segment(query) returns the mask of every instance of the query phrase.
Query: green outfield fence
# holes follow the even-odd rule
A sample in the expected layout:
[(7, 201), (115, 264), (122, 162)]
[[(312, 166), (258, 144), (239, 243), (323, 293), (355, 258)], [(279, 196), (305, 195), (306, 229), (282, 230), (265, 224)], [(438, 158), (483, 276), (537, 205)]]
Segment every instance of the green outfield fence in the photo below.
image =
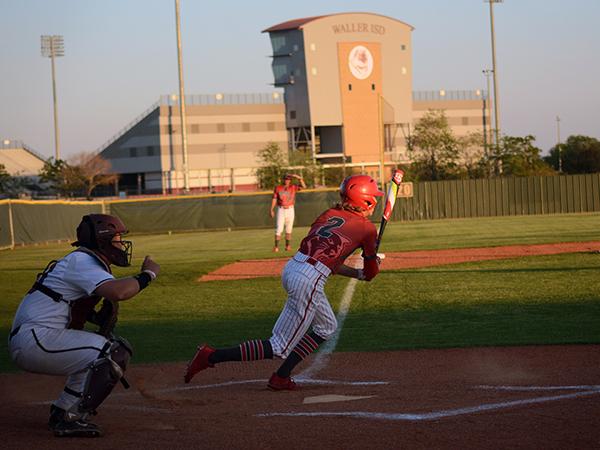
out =
[[(185, 196), (87, 202), (0, 200), (0, 248), (12, 248), (16, 246), (51, 241), (73, 239), (75, 229), (84, 214), (105, 212), (119, 216), (133, 233), (147, 233), (173, 231), (259, 228), (274, 226), (269, 214), (271, 199), (270, 191), (250, 194), (209, 194), (201, 196)], [(451, 218), (592, 212), (600, 212), (600, 173), (597, 174), (445, 181), (414, 183), (412, 198), (398, 198), (392, 220), (423, 220)], [(321, 211), (338, 201), (337, 189), (305, 190), (298, 194), (296, 206), (296, 226), (308, 226)], [(380, 202), (373, 219), (379, 220), (382, 206)]]

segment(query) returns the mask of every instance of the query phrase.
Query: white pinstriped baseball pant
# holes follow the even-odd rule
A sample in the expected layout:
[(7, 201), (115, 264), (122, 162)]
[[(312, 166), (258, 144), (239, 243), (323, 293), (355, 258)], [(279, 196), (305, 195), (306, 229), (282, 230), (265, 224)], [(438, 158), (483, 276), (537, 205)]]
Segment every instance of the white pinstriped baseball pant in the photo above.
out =
[(328, 339), (337, 330), (337, 320), (330, 304), (324, 292), (324, 286), (331, 272), (329, 268), (320, 262), (310, 265), (308, 256), (299, 252), (287, 262), (282, 274), (282, 284), (288, 295), (286, 303), (279, 317), (274, 326), (270, 341), (275, 355), (285, 359), (312, 325), (312, 329), (316, 334), (324, 339)]

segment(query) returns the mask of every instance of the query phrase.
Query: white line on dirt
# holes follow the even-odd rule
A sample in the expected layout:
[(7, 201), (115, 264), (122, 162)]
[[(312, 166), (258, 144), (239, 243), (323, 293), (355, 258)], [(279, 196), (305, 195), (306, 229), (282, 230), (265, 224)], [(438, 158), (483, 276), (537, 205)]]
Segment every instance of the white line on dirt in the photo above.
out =
[(561, 386), (502, 386), (484, 385), (480, 385), (475, 387), (479, 389), (493, 390), (516, 391), (541, 391), (564, 390), (576, 390), (580, 391), (589, 390), (600, 390), (600, 385), (583, 385)]
[(462, 408), (429, 412), (430, 413), (384, 413), (360, 411), (332, 412), (298, 412), (276, 413), (265, 413), (256, 415), (260, 417), (288, 416), (299, 417), (348, 417), (366, 419), (372, 419), (402, 421), (419, 421), (434, 420), (449, 417), (476, 413), (520, 406), (583, 397), (600, 394), (600, 389), (561, 395), (541, 397), (529, 399), (494, 403)]
[[(151, 393), (169, 393), (171, 392), (204, 389), (226, 387), (232, 385), (251, 384), (260, 383), (266, 385), (266, 379), (254, 379), (252, 380), (247, 380), (231, 381), (206, 385), (202, 385), (180, 386), (149, 391)], [(303, 380), (303, 384), (324, 385), (335, 385), (358, 386), (372, 386), (389, 384), (388, 382), (380, 381), (355, 381), (321, 380), (310, 379), (308, 380)], [(128, 393), (117, 393), (112, 396), (128, 395)]]
[[(153, 390), (149, 389), (146, 391), (150, 394), (162, 394), (183, 391), (216, 388), (226, 387), (234, 385), (251, 384), (266, 384), (266, 379), (253, 379), (251, 380), (246, 380), (232, 381), (203, 385), (178, 386)], [(303, 381), (304, 384), (321, 385), (359, 386), (376, 386), (389, 384), (388, 382), (382, 381), (352, 381), (330, 380), (323, 380), (311, 379)], [(141, 394), (136, 390), (133, 391), (119, 392), (112, 394), (109, 398), (127, 397)], [(31, 402), (30, 405), (47, 405), (52, 403), (52, 400), (39, 402)]]

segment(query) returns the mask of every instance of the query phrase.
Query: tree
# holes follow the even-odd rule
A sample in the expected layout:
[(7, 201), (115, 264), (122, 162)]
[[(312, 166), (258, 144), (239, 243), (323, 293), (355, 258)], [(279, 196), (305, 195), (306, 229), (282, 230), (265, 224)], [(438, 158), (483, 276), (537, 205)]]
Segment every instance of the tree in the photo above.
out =
[(277, 143), (273, 142), (269, 142), (265, 147), (258, 152), (258, 160), (263, 165), (256, 170), (259, 186), (260, 188), (267, 189), (271, 189), (279, 183), (285, 172), (285, 168), (287, 165), (287, 159), (283, 152)]
[(564, 144), (560, 144), (552, 148), (549, 155), (543, 159), (555, 169), (559, 169), (558, 159), (560, 150), (560, 157), (562, 161), (562, 168), (563, 172), (571, 174), (600, 172), (600, 141), (592, 137), (580, 135), (573, 135), (568, 138)]
[(10, 174), (6, 171), (4, 164), (0, 164), (0, 192), (4, 193), (6, 188), (10, 182), (11, 178), (12, 178)]
[(302, 167), (300, 175), (302, 175), (307, 186), (308, 187), (314, 187), (322, 177), (323, 169), (321, 165), (316, 163), (309, 152), (310, 151), (299, 149), (292, 152), (289, 158), (289, 166), (300, 166)]
[(524, 136), (526, 137), (503, 136), (500, 143), (497, 157), (501, 164), (503, 176), (524, 176), (551, 175), (555, 174), (554, 170), (540, 156), (542, 150), (534, 145), (535, 137), (531, 135)]
[(70, 188), (64, 175), (64, 172), (67, 166), (66, 161), (59, 159), (50, 158), (44, 162), (44, 165), (38, 174), (41, 182), (48, 184), (50, 189), (56, 191), (59, 195), (66, 196), (70, 193)]
[(17, 197), (31, 188), (32, 181), (30, 178), (16, 175), (16, 176), (11, 175), (6, 169), (5, 165), (0, 164), (0, 197)]
[(480, 132), (473, 132), (466, 135), (456, 138), (459, 163), (457, 174), (459, 178), (466, 178), (470, 179), (477, 178), (484, 178), (489, 175), (487, 155), (484, 154), (483, 139), (483, 134)]
[(79, 194), (84, 194), (87, 199), (91, 199), (91, 193), (95, 187), (112, 183), (116, 181), (119, 176), (109, 173), (111, 167), (109, 162), (103, 159), (98, 155), (83, 152), (70, 157), (70, 163), (63, 160), (55, 160), (51, 158), (45, 162), (43, 168), (39, 171), (40, 181), (48, 183), (52, 189), (62, 196), (73, 196)]
[(408, 151), (412, 154), (413, 162), (411, 169), (415, 179), (434, 180), (449, 178), (456, 169), (458, 158), (457, 142), (452, 132), (447, 119), (443, 110), (429, 110), (416, 124), (413, 135), (408, 138), (407, 143)]
[(72, 164), (68, 166), (66, 172), (67, 178), (71, 180), (72, 184), (85, 192), (85, 195), (88, 200), (92, 198), (92, 191), (98, 186), (112, 184), (118, 179), (118, 175), (110, 173), (111, 165), (108, 161), (96, 154), (82, 152), (75, 155), (71, 158)]

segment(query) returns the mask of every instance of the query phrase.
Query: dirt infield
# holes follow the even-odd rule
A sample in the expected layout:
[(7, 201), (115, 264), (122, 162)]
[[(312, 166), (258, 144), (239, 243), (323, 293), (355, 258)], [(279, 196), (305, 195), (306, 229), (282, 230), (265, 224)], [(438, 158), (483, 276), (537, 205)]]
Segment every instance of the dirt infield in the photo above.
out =
[[(301, 389), (293, 392), (270, 392), (265, 382), (278, 365), (279, 361), (263, 361), (249, 364), (227, 363), (198, 374), (189, 385), (182, 382), (185, 364), (133, 365), (126, 374), (132, 388), (126, 391), (119, 385), (103, 405), (94, 421), (104, 429), (105, 436), (98, 439), (55, 439), (46, 428), (50, 403), (62, 390), (64, 378), (25, 373), (0, 374), (0, 431), (3, 438), (2, 449), (40, 448), (51, 449), (79, 448), (98, 449), (128, 448), (161, 449), (193, 448), (214, 449), (388, 449), (395, 448), (442, 449), (533, 448), (556, 449), (575, 448), (579, 449), (600, 448), (600, 345), (574, 345), (431, 350), (361, 353), (333, 353), (322, 369), (309, 377), (297, 376)], [(600, 242), (388, 254), (381, 267), (385, 270), (524, 256), (600, 250)], [(263, 260), (232, 264), (213, 273), (214, 279), (230, 279), (261, 275), (278, 276), (286, 260)], [(310, 368), (318, 354), (304, 361), (299, 370)]]
[[(589, 242), (578, 242), (549, 244), (457, 249), (387, 253), (381, 265), (381, 270), (392, 270), (434, 266), (473, 261), (514, 258), (525, 256), (546, 255), (564, 253), (600, 251), (600, 241), (593, 241)], [(222, 267), (199, 278), (199, 281), (246, 279), (260, 277), (279, 276), (288, 258), (277, 258), (279, 259), (245, 260), (236, 262)]]
[[(199, 374), (187, 385), (181, 380), (185, 364), (136, 365), (127, 372), (133, 387), (127, 392), (119, 385), (102, 407), (96, 421), (106, 432), (100, 439), (55, 439), (45, 427), (50, 402), (62, 389), (62, 378), (30, 374), (0, 374), (2, 398), (0, 425), (4, 448), (85, 448), (92, 449), (127, 448), (291, 449), (310, 448), (334, 449), (445, 448), (451, 449), (512, 448), (579, 449), (600, 448), (600, 345), (402, 351), (374, 353), (334, 353), (326, 368), (301, 384), (301, 389), (294, 392), (272, 392), (266, 389), (266, 380), (277, 364), (274, 360), (250, 364), (224, 364)], [(323, 402), (341, 397), (346, 395), (346, 401)]]

